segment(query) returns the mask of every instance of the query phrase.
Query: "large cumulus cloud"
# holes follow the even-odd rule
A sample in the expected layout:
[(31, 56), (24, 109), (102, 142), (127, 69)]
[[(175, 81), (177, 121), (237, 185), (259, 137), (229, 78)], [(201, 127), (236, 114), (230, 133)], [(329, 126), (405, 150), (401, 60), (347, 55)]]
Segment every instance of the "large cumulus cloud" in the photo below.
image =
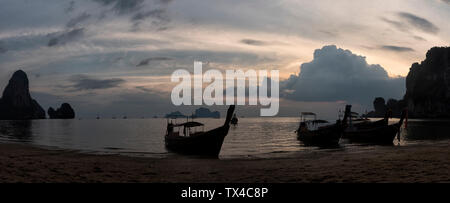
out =
[(319, 49), (314, 52), (314, 59), (310, 62), (301, 65), (301, 71), (299, 75), (291, 75), (289, 79), (281, 83), (282, 94), (285, 98), (298, 101), (325, 102), (343, 101), (350, 102), (356, 102), (362, 104), (369, 104), (376, 97), (380, 96), (390, 98), (399, 98), (404, 94), (405, 84), (405, 78), (390, 78), (384, 68), (379, 65), (369, 65), (365, 57), (356, 55), (350, 51), (341, 49), (331, 45)]

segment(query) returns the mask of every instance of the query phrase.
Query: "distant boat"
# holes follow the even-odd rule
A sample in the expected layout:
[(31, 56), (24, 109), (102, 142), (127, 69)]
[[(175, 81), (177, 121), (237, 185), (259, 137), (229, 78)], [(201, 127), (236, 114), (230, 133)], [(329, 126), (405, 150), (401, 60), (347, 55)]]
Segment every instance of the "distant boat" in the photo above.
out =
[[(347, 105), (343, 120), (338, 120), (335, 124), (323, 126), (320, 127), (319, 125), (328, 123), (327, 121), (321, 120), (317, 120), (317, 114), (310, 112), (303, 112), (301, 115), (301, 119), (299, 127), (297, 131), (297, 135), (299, 140), (303, 142), (305, 145), (318, 146), (337, 146), (344, 131), (346, 126), (345, 126), (351, 112), (351, 105)], [(307, 116), (314, 116), (314, 120), (307, 120)]]
[(127, 116), (123, 116), (123, 119), (127, 119), (128, 117)]
[(384, 119), (377, 122), (373, 122), (373, 123), (355, 127), (349, 126), (349, 128), (345, 130), (344, 134), (344, 138), (348, 139), (351, 142), (360, 143), (383, 144), (392, 144), (394, 139), (399, 133), (404, 120), (407, 118), (407, 110), (404, 110), (401, 115), (400, 121), (397, 123), (388, 126), (388, 120), (384, 121)]
[(237, 119), (236, 114), (234, 114), (233, 118), (231, 120), (231, 124), (233, 125), (237, 125), (238, 123), (238, 117)]
[(100, 118), (100, 116), (97, 116), (96, 119), (99, 120)]
[[(224, 139), (228, 133), (232, 116), (235, 109), (235, 105), (231, 105), (228, 110), (226, 119), (224, 125), (215, 129), (205, 132), (203, 130), (204, 124), (197, 122), (193, 122), (193, 121), (180, 124), (173, 124), (172, 122), (168, 122), (167, 127), (167, 131), (165, 137), (165, 143), (167, 150), (182, 154), (191, 155), (203, 156), (208, 157), (218, 158)], [(197, 128), (202, 128), (200, 130)]]

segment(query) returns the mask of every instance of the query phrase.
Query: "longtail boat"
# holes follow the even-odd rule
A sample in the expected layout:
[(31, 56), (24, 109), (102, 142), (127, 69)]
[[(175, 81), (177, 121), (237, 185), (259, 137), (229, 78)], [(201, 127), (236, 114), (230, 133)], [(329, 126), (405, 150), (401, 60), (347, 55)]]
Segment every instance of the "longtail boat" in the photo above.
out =
[[(316, 114), (309, 112), (303, 112), (301, 115), (301, 119), (299, 127), (297, 131), (296, 130), (298, 139), (304, 143), (305, 145), (326, 147), (329, 146), (337, 146), (342, 135), (346, 127), (347, 119), (349, 118), (351, 111), (351, 105), (347, 105), (346, 108), (343, 120), (338, 120), (335, 124), (323, 126), (321, 127), (317, 127), (318, 124), (323, 124), (328, 122), (321, 120), (317, 120)], [(314, 116), (314, 120), (306, 120), (306, 116)]]
[(348, 139), (351, 142), (360, 143), (383, 144), (392, 144), (394, 139), (399, 133), (404, 121), (407, 116), (407, 110), (404, 110), (401, 115), (400, 122), (396, 123), (389, 126), (386, 120), (384, 125), (381, 121), (376, 125), (372, 124), (372, 126), (352, 127), (347, 128), (344, 133), (344, 138)]
[[(193, 121), (180, 124), (174, 124), (171, 122), (167, 124), (167, 131), (165, 137), (165, 145), (168, 150), (174, 152), (182, 154), (199, 156), (206, 157), (218, 158), (219, 154), (221, 150), (224, 139), (228, 133), (230, 126), (230, 122), (236, 106), (232, 105), (228, 108), (226, 119), (224, 125), (212, 130), (205, 132), (202, 130), (197, 129), (200, 128), (204, 128), (204, 124), (197, 122), (193, 122)], [(179, 131), (182, 129), (182, 132)]]

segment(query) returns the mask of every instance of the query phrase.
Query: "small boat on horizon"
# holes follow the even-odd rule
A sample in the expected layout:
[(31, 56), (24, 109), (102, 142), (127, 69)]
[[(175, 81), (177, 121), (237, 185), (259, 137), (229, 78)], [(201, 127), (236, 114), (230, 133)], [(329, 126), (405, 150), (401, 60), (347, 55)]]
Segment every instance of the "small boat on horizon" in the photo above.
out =
[[(347, 105), (346, 108), (343, 120), (337, 120), (335, 124), (323, 126), (318, 126), (321, 124), (327, 124), (328, 121), (321, 120), (317, 120), (317, 114), (310, 112), (303, 112), (301, 115), (301, 119), (299, 127), (297, 131), (296, 131), (298, 139), (306, 145), (327, 147), (328, 146), (335, 146), (339, 145), (340, 139), (346, 127), (347, 120), (350, 116), (351, 110), (351, 105)], [(306, 116), (314, 116), (314, 120), (307, 120)]]
[[(205, 132), (204, 131), (204, 124), (197, 122), (192, 121), (179, 124), (175, 124), (168, 121), (166, 134), (165, 137), (165, 145), (168, 150), (174, 152), (187, 155), (194, 155), (198, 156), (207, 157), (218, 158), (219, 154), (221, 150), (224, 139), (227, 135), (230, 127), (230, 123), (232, 118), (233, 113), (235, 109), (235, 105), (231, 105), (228, 110), (225, 122), (223, 125), (215, 129)], [(202, 128), (200, 130), (197, 128)]]

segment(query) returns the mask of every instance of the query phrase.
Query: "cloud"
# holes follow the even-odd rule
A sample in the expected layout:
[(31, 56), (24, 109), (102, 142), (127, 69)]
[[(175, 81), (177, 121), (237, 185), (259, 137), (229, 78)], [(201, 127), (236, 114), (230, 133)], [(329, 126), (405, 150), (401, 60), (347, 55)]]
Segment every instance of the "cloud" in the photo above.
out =
[(51, 38), (48, 43), (48, 46), (51, 47), (59, 45), (63, 45), (77, 40), (83, 37), (85, 30), (84, 28), (76, 28), (78, 29), (73, 29), (62, 32), (54, 33), (49, 35)]
[(393, 45), (385, 45), (380, 47), (380, 48), (384, 50), (392, 51), (397, 52), (412, 52), (415, 50), (409, 47), (391, 46)]
[(410, 13), (404, 12), (397, 12), (397, 16), (398, 20), (394, 20), (383, 17), (381, 17), (381, 20), (387, 23), (401, 31), (405, 32), (409, 32), (412, 29), (414, 29), (433, 34), (437, 34), (440, 30), (438, 27), (428, 20)]
[(408, 30), (409, 32), (409, 27), (405, 23), (398, 21), (392, 20), (382, 17), (381, 20), (387, 23), (401, 31), (407, 32)]
[(95, 2), (99, 3), (104, 6), (111, 7), (111, 9), (115, 14), (122, 15), (130, 15), (130, 21), (132, 25), (131, 31), (141, 31), (141, 26), (146, 20), (151, 19), (150, 24), (156, 27), (158, 31), (169, 29), (166, 25), (170, 22), (170, 18), (167, 10), (168, 8), (168, 4), (172, 2), (172, 0), (154, 0), (150, 1), (138, 0), (92, 0)]
[(421, 17), (419, 17), (413, 14), (405, 12), (399, 12), (398, 14), (400, 18), (407, 22), (407, 23), (415, 28), (425, 32), (435, 34), (439, 32), (439, 28), (435, 25), (426, 19)]
[(140, 27), (144, 20), (146, 20), (150, 18), (152, 19), (151, 24), (157, 26), (159, 31), (160, 30), (167, 29), (166, 24), (170, 22), (170, 18), (168, 14), (166, 9), (154, 9), (154, 10), (139, 12), (134, 15), (131, 19), (132, 23), (133, 21), (133, 26), (132, 31), (136, 31), (140, 30)]
[(8, 51), (4, 46), (4, 44), (1, 40), (0, 43), (0, 54), (6, 53)]
[(84, 75), (75, 75), (77, 76), (73, 76), (70, 80), (73, 84), (65, 87), (71, 88), (73, 91), (92, 90), (103, 89), (107, 89), (117, 87), (126, 82), (125, 80), (119, 78), (105, 79), (97, 79)]
[(70, 1), (68, 6), (63, 10), (67, 13), (73, 12), (75, 9), (75, 1)]
[(335, 45), (330, 45), (314, 51), (314, 59), (310, 62), (301, 65), (301, 71), (299, 75), (291, 75), (289, 79), (281, 83), (281, 95), (285, 98), (296, 101), (317, 102), (332, 102), (339, 101), (356, 102), (362, 104), (370, 104), (374, 97), (382, 96), (388, 98), (397, 98), (404, 94), (405, 78), (390, 78), (384, 68), (379, 65), (369, 65), (366, 61), (365, 57), (356, 55), (348, 50), (338, 49)]
[(99, 3), (104, 6), (109, 6), (113, 5), (112, 8), (116, 13), (123, 15), (123, 14), (127, 14), (135, 12), (139, 10), (143, 7), (144, 0), (92, 0), (95, 2)]
[(155, 61), (165, 61), (172, 60), (172, 58), (164, 57), (149, 57), (151, 58), (147, 58), (143, 60), (137, 65), (136, 66), (136, 67), (145, 66), (149, 64), (150, 62)]
[(440, 0), (445, 3), (450, 4), (450, 0)]
[(266, 42), (258, 40), (250, 39), (242, 39), (240, 42), (244, 44), (255, 46), (262, 46), (267, 44)]
[(76, 17), (70, 20), (66, 25), (66, 27), (71, 28), (72, 28), (78, 25), (78, 24), (83, 22), (84, 21), (88, 20), (91, 16), (91, 15), (85, 12), (83, 12), (83, 13)]
[(419, 36), (413, 36), (413, 38), (419, 41), (428, 41), (424, 38)]

